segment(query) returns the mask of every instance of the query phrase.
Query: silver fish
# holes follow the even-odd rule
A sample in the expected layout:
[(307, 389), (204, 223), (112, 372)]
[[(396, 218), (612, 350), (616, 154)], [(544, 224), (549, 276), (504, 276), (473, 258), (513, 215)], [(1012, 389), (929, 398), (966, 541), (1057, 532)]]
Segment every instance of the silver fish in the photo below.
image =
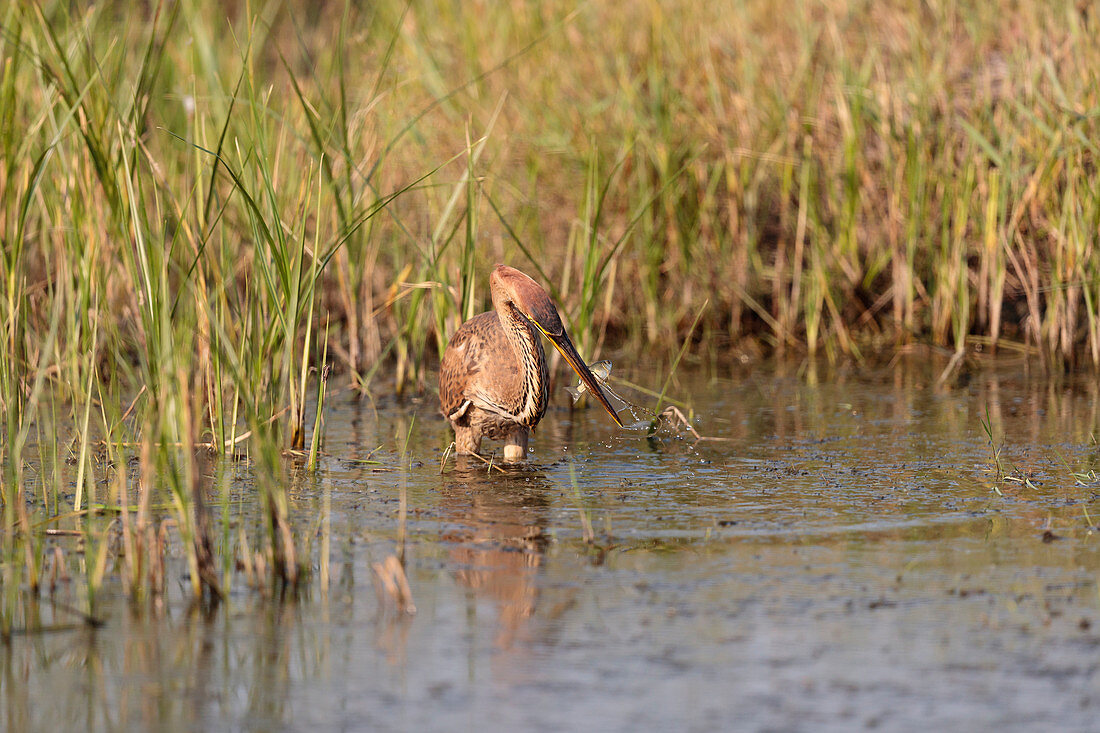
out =
[[(612, 366), (612, 362), (608, 360), (603, 360), (589, 365), (589, 369), (603, 388), (610, 374)], [(570, 394), (575, 402), (587, 391), (587, 387), (583, 382), (579, 382), (575, 387), (566, 386), (566, 391)]]

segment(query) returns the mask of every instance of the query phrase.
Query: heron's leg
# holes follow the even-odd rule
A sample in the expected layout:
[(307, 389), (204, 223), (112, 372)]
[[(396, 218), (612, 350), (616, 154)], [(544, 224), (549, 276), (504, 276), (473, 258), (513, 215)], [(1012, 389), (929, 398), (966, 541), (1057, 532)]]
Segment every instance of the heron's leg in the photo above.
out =
[(455, 436), (456, 452), (459, 454), (478, 454), (480, 451), (481, 437), (481, 432), (478, 428), (467, 426), (455, 426)]
[(511, 462), (523, 460), (526, 456), (529, 435), (529, 431), (525, 428), (519, 428), (508, 435), (505, 440), (504, 449), (504, 461)]

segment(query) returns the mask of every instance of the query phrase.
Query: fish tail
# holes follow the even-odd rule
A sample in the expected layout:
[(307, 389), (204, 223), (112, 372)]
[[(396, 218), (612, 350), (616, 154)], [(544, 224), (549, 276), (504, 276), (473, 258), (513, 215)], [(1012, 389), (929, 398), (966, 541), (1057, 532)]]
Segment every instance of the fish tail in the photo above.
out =
[(566, 386), (565, 388), (567, 392), (571, 395), (574, 403), (580, 399), (581, 393), (579, 389), (570, 386)]

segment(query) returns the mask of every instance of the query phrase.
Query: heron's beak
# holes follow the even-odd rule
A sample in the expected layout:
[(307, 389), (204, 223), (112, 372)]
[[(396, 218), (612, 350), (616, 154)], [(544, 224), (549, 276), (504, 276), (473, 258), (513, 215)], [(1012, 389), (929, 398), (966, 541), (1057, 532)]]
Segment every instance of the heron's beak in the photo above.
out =
[(577, 352), (568, 336), (563, 332), (557, 335), (549, 333), (540, 327), (546, 337), (553, 343), (585, 385), (587, 389), (600, 403), (607, 411), (619, 427), (624, 427), (615, 410), (608, 400), (599, 382)]

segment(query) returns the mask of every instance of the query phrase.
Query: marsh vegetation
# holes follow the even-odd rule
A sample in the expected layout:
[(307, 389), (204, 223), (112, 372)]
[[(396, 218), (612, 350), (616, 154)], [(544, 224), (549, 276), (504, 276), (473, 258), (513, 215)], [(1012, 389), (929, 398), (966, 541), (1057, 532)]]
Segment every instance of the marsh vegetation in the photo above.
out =
[[(773, 2), (414, 3), (200, 2), (35, 2), (6, 3), (0, 16), (0, 640), (41, 627), (36, 600), (66, 582), (79, 589), (65, 601), (78, 623), (97, 624), (104, 588), (139, 610), (164, 608), (174, 592), (165, 558), (183, 562), (184, 597), (207, 609), (241, 591), (261, 600), (328, 589), (332, 533), (300, 491), (323, 491), (330, 371), (344, 396), (433, 402), (431, 377), (445, 342), (463, 320), (489, 306), (485, 275), (496, 261), (520, 266), (548, 288), (586, 359), (643, 353), (659, 407), (680, 362), (720, 376), (765, 354), (834, 366), (914, 348), (957, 356), (1006, 351), (1051, 375), (1100, 369), (1100, 193), (1097, 172), (1100, 114), (1100, 18), (1091, 4), (928, 2), (795, 2), (778, 15)], [(407, 425), (347, 459), (399, 474), (443, 446), (416, 444)], [(984, 422), (1002, 480), (1015, 474), (1001, 462), (1003, 436)]]

